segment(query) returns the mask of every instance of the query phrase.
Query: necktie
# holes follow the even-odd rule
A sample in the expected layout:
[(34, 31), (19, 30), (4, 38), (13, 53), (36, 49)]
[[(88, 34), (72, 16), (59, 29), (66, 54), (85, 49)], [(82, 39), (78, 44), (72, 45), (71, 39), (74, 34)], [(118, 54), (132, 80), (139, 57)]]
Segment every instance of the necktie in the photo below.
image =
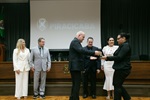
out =
[(43, 48), (40, 48), (40, 54), (42, 58), (43, 56)]

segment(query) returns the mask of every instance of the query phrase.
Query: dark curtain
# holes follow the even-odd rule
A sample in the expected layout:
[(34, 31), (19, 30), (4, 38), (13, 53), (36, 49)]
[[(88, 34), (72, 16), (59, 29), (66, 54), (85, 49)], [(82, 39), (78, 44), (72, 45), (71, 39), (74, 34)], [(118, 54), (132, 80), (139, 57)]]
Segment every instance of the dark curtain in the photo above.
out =
[[(132, 47), (132, 59), (137, 60), (135, 59), (139, 59), (139, 55), (146, 55), (150, 56), (150, 9), (149, 4), (150, 6), (149, 0), (101, 0), (101, 28), (102, 46), (105, 46), (107, 37), (112, 36), (116, 39), (118, 33), (122, 31), (128, 32), (132, 35), (129, 41)], [(29, 47), (30, 41), (30, 13), (29, 4), (27, 3), (18, 3), (2, 4), (1, 2), (0, 7), (1, 10), (2, 6), (4, 7), (3, 12), (4, 10), (4, 17), (5, 37), (4, 41), (6, 48), (6, 59), (7, 61), (12, 60), (12, 56), (13, 50), (16, 46), (16, 43), (19, 38), (23, 38), (26, 42), (26, 46)]]
[(0, 8), (2, 8), (3, 6), (4, 18), (5, 35), (5, 37), (4, 41), (3, 41), (6, 47), (6, 61), (10, 61), (12, 60), (12, 56), (13, 50), (16, 46), (17, 41), (20, 37), (21, 38), (25, 39), (26, 43), (26, 46), (29, 47), (30, 41), (30, 19), (29, 4), (27, 3), (8, 3), (4, 4), (0, 4)]
[(129, 42), (131, 44), (132, 50), (132, 60), (137, 60), (139, 59), (139, 55), (148, 55), (150, 59), (150, 5), (149, 0), (102, 0), (101, 3), (101, 28), (102, 46), (105, 46), (107, 37), (112, 36), (113, 36), (116, 41), (116, 38), (118, 33), (123, 31), (125, 32), (129, 32), (131, 35)]

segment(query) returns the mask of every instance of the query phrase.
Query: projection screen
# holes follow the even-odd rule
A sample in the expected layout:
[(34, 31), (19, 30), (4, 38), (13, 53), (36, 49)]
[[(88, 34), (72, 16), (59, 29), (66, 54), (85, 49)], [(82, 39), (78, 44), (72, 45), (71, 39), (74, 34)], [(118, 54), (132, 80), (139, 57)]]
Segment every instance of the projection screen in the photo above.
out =
[(84, 31), (86, 35), (85, 39), (82, 44), (82, 46), (86, 46), (87, 42), (86, 40), (89, 36), (94, 38), (94, 45), (98, 47), (101, 47), (101, 23), (100, 19), (101, 19), (100, 0), (30, 0), (30, 24), (31, 22), (30, 29), (30, 34), (31, 32), (30, 39), (30, 48), (31, 48), (38, 45), (37, 43), (39, 43), (37, 41), (39, 37), (44, 37), (46, 41), (46, 46), (50, 49), (69, 49), (69, 45), (71, 41), (75, 36), (78, 31)]

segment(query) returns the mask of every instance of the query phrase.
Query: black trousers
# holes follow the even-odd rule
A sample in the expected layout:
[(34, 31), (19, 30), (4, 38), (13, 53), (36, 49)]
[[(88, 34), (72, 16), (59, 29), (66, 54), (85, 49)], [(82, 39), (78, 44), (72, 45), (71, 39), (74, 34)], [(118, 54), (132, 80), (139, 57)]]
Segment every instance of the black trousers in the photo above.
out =
[(80, 88), (81, 76), (81, 72), (79, 71), (69, 71), (71, 72), (72, 84), (71, 95), (69, 100), (79, 100), (79, 92)]
[(131, 98), (123, 86), (122, 87), (124, 80), (125, 82), (126, 77), (130, 74), (130, 70), (115, 70), (113, 78), (114, 92), (114, 100), (121, 100), (121, 96), (122, 98), (123, 96), (124, 100), (130, 100)]
[(88, 70), (84, 72), (83, 75), (83, 94), (85, 94), (89, 95), (88, 88), (88, 81), (90, 81), (90, 86), (91, 84), (90, 89), (90, 95), (96, 95), (96, 71), (90, 70)]

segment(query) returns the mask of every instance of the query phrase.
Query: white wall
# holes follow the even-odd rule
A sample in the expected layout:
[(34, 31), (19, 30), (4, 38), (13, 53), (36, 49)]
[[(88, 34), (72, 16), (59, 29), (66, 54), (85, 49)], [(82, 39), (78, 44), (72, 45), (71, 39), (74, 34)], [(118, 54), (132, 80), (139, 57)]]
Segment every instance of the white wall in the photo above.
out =
[(90, 36), (94, 38), (94, 45), (100, 47), (101, 47), (101, 43), (100, 22), (100, 7), (100, 0), (30, 0), (30, 4), (31, 24), (31, 33), (30, 48), (31, 48), (37, 45), (37, 41), (39, 37), (44, 37), (46, 40), (46, 46), (50, 49), (68, 49), (71, 41), (75, 36), (75, 34), (79, 31), (83, 31), (86, 33), (86, 37), (82, 45), (85, 46), (86, 44), (86, 39)]

